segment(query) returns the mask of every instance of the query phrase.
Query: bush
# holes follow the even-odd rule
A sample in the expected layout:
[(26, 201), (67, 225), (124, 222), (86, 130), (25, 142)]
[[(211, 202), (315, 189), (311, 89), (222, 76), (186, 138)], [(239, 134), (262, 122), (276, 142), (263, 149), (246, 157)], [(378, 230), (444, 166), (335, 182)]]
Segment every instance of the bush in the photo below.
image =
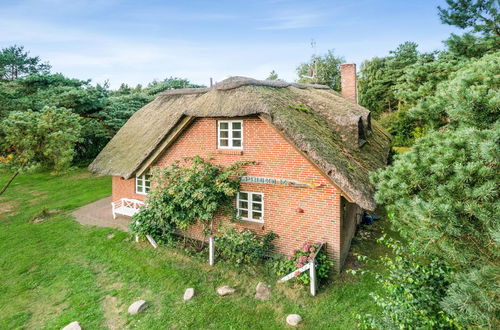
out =
[(170, 240), (172, 235), (177, 229), (184, 230), (199, 222), (203, 225), (203, 234), (212, 234), (214, 214), (219, 211), (225, 211), (235, 217), (236, 212), (232, 203), (239, 189), (240, 178), (243, 174), (242, 167), (253, 162), (237, 162), (228, 167), (216, 165), (198, 156), (185, 159), (185, 164), (176, 163), (164, 169), (153, 170), (153, 185), (147, 199), (147, 206), (132, 218), (140, 222), (134, 222), (131, 228), (132, 232), (137, 234), (164, 235), (166, 240)]
[(75, 143), (80, 142), (80, 136), (81, 128), (79, 116), (65, 108), (49, 107), (45, 107), (40, 111), (13, 111), (0, 124), (0, 130), (4, 136), (4, 140), (0, 140), (0, 148), (11, 150), (13, 155), (8, 163), (2, 164), (15, 169), (31, 170), (44, 169), (52, 170), (58, 172), (66, 170), (71, 164), (75, 151)]
[(132, 220), (129, 225), (131, 232), (137, 235), (144, 236), (149, 235), (154, 238), (157, 243), (162, 244), (167, 244), (172, 243), (175, 239), (174, 235), (176, 228), (172, 226), (167, 222), (162, 221), (161, 218), (156, 217), (152, 209), (144, 207), (138, 213), (134, 215)]
[(216, 244), (216, 251), (219, 256), (224, 259), (239, 264), (246, 264), (253, 263), (257, 261), (262, 261), (270, 257), (275, 245), (271, 242), (278, 236), (271, 232), (260, 237), (254, 232), (248, 229), (241, 231), (237, 231), (236, 229), (227, 227), (222, 229), (217, 237)]
[[(273, 269), (277, 275), (281, 277), (286, 275), (297, 269), (302, 267), (310, 261), (311, 261), (321, 244), (319, 243), (305, 242), (301, 249), (294, 250), (291, 255), (286, 258), (280, 258), (274, 261)], [(333, 262), (328, 260), (324, 247), (316, 256), (315, 262), (316, 264), (316, 272), (318, 280), (329, 278), (331, 267), (333, 266)], [(306, 271), (294, 278), (296, 279), (304, 284), (308, 284), (310, 282), (309, 271)]]
[(378, 240), (384, 243), (393, 251), (393, 257), (381, 257), (384, 266), (389, 272), (375, 275), (381, 289), (380, 294), (370, 293), (380, 311), (377, 315), (356, 315), (361, 321), (360, 327), (367, 329), (444, 329), (457, 328), (456, 323), (442, 308), (440, 304), (448, 289), (453, 271), (439, 258), (422, 259), (414, 249), (402, 246), (400, 242), (383, 237)]

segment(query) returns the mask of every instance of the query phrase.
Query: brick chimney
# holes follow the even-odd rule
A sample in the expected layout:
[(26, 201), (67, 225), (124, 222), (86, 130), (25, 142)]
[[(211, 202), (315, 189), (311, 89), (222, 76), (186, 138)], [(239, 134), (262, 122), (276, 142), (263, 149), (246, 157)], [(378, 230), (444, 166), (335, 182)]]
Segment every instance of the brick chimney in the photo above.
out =
[(341, 80), (341, 95), (346, 99), (354, 103), (358, 103), (357, 91), (356, 72), (356, 64), (340, 64)]

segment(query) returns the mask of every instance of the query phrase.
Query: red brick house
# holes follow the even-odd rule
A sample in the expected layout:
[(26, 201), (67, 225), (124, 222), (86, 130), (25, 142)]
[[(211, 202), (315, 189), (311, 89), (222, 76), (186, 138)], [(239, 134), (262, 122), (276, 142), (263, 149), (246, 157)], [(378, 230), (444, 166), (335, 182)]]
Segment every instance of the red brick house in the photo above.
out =
[[(211, 88), (171, 90), (165, 92), (134, 114), (103, 150), (89, 167), (90, 171), (113, 176), (112, 199), (130, 198), (144, 200), (150, 185), (148, 171), (151, 167), (165, 166), (183, 158), (198, 155), (222, 165), (229, 165), (237, 161), (250, 160), (258, 163), (246, 168), (247, 175), (242, 178), (241, 190), (235, 202), (241, 219), (237, 226), (252, 229), (258, 233), (273, 232), (280, 236), (275, 241), (278, 252), (288, 254), (307, 240), (326, 242), (329, 255), (340, 270), (348, 251), (351, 241), (363, 210), (374, 210), (373, 188), (369, 181), (369, 172), (385, 166), (390, 146), (390, 137), (376, 122), (371, 120), (369, 111), (356, 103), (355, 65), (343, 65), (342, 96), (325, 86), (288, 83), (277, 81), (261, 81), (240, 77), (229, 78)], [(191, 234), (196, 235), (197, 228), (192, 228)]]

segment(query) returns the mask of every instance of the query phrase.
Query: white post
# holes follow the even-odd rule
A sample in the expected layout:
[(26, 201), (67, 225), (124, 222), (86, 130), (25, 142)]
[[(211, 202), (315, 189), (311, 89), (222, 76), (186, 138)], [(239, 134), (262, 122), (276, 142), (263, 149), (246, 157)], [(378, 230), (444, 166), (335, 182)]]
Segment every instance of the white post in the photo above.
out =
[(315, 268), (315, 264), (314, 259), (310, 261), (310, 265), (309, 269), (310, 273), (310, 292), (312, 296), (314, 296), (316, 295), (317, 285), (317, 281)]
[(214, 265), (214, 258), (215, 238), (214, 236), (210, 236), (209, 239), (209, 265), (212, 266)]
[(139, 237), (136, 233), (135, 238), (135, 242), (139, 242)]

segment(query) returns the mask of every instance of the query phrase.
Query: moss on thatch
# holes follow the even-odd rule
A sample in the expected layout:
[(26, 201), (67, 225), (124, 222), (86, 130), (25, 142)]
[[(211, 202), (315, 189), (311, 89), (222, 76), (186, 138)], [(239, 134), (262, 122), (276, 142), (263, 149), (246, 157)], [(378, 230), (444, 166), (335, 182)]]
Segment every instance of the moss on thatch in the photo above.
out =
[[(292, 84), (277, 81), (261, 81), (240, 77), (233, 77), (222, 82), (211, 89), (196, 89), (168, 91), (134, 114), (88, 168), (94, 172), (130, 178), (164, 140), (172, 129), (184, 116), (199, 117), (237, 117), (253, 115), (260, 115), (265, 117), (304, 154), (313, 162), (351, 199), (365, 209), (372, 210), (376, 207), (373, 198), (374, 189), (369, 180), (369, 172), (381, 167), (385, 166), (390, 147), (390, 137), (376, 122), (371, 123), (368, 110), (344, 99), (337, 93), (324, 86)], [(363, 146), (359, 147), (359, 124), (364, 129), (366, 142)]]

